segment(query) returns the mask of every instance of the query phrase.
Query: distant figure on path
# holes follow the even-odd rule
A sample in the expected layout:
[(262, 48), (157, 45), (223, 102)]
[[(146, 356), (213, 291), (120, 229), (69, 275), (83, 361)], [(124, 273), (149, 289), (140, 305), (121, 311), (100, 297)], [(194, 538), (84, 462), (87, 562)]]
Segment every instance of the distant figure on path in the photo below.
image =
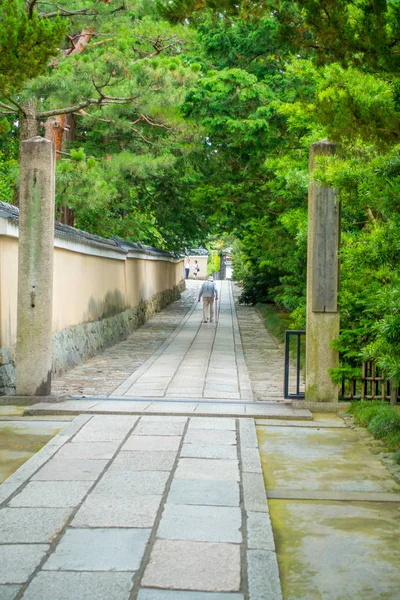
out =
[(200, 269), (197, 260), (195, 260), (192, 268), (193, 276), (194, 279), (197, 279), (198, 271), (199, 273)]
[(189, 276), (191, 265), (190, 259), (186, 259), (185, 264), (184, 262), (185, 274), (185, 279), (188, 279), (189, 277)]
[(201, 298), (203, 298), (203, 319), (205, 323), (208, 322), (208, 307), (210, 307), (210, 322), (213, 322), (214, 318), (214, 298), (218, 301), (218, 293), (212, 276), (210, 276), (208, 280), (204, 282), (200, 290), (198, 301), (199, 303)]

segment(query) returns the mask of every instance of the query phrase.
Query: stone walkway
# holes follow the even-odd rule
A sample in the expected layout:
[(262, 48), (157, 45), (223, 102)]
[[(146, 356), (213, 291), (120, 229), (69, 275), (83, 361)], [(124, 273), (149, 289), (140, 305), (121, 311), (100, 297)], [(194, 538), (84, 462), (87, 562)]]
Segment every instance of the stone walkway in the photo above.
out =
[(78, 417), (0, 487), (0, 599), (8, 600), (205, 600), (279, 600), (281, 596), (278, 568), (263, 481), (253, 419), (83, 415)]
[[(39, 403), (25, 410), (26, 415), (52, 414), (56, 415), (89, 413), (104, 414), (173, 414), (209, 416), (214, 415), (295, 419), (312, 419), (310, 411), (295, 409), (277, 393), (279, 383), (274, 383), (275, 394), (265, 402), (254, 403), (253, 396), (254, 381), (249, 378), (248, 367), (252, 368), (252, 353), (243, 348), (232, 291), (232, 285), (229, 281), (218, 282), (219, 296), (215, 323), (202, 323), (202, 305), (196, 301), (201, 282), (189, 281), (188, 288), (181, 300), (152, 318), (144, 327), (134, 333), (130, 338), (68, 373), (53, 386), (53, 393), (72, 392), (72, 398), (61, 403), (47, 404)], [(276, 342), (268, 344), (262, 336), (257, 343), (266, 345), (274, 355), (274, 360), (269, 360), (264, 352), (264, 379), (270, 387), (277, 367)], [(268, 335), (257, 313), (252, 309), (256, 316), (253, 329), (254, 334), (261, 329)], [(117, 365), (119, 352), (121, 356), (121, 365)], [(257, 381), (263, 378), (257, 370)], [(247, 366), (245, 359), (246, 351), (248, 355)], [(128, 355), (133, 352), (133, 360)], [(283, 367), (281, 363), (279, 374)]]
[(230, 282), (220, 283), (217, 323), (201, 323), (202, 310), (196, 299), (201, 282), (190, 282), (187, 293), (125, 341), (65, 375), (53, 388), (53, 392), (73, 393), (71, 398), (54, 404), (40, 403), (24, 410), (27, 415), (80, 415), (0, 486), (0, 600), (17, 600), (277, 600), (281, 598), (280, 582), (253, 417), (284, 419), (312, 419), (311, 414), (277, 402), (254, 402), (243, 350)]

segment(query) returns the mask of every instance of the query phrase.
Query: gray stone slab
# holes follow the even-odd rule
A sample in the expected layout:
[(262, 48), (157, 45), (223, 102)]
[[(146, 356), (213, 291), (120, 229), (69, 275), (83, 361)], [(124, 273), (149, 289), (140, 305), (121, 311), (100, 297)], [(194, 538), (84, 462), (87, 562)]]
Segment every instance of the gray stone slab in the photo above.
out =
[(32, 481), (16, 496), (10, 501), (9, 506), (14, 507), (74, 507), (78, 505), (93, 484), (93, 482), (79, 481), (50, 481)]
[(133, 585), (131, 572), (110, 572), (106, 573), (99, 572), (95, 573), (87, 572), (42, 572), (38, 573), (27, 589), (24, 594), (24, 600), (128, 600)]
[(239, 473), (238, 462), (233, 460), (219, 460), (190, 458), (180, 458), (175, 474), (175, 479), (192, 479), (209, 480), (232, 481), (239, 481)]
[[(21, 584), (26, 582), (44, 557), (49, 547), (46, 545), (22, 545), (15, 544), (11, 545), (0, 545), (0, 584)], [(3, 599), (2, 593), (5, 588), (0, 587), (0, 598)], [(9, 597), (14, 598), (11, 594)]]
[(95, 481), (100, 475), (109, 461), (105, 460), (79, 459), (65, 459), (54, 457), (33, 476), (31, 480), (42, 481)]
[(68, 529), (56, 548), (55, 552), (50, 556), (43, 569), (47, 571), (51, 570), (98, 571), (134, 571), (138, 569), (150, 534), (150, 529), (108, 529)]
[(255, 473), (243, 473), (242, 478), (244, 502), (246, 510), (252, 512), (268, 512), (268, 508), (263, 478), (261, 474)]
[(240, 496), (238, 483), (231, 481), (182, 480), (181, 480), (173, 479), (167, 500), (167, 503), (175, 504), (179, 504), (215, 506), (239, 506)]
[(49, 543), (52, 539), (62, 528), (69, 517), (71, 510), (68, 508), (4, 508), (0, 510), (0, 544), (15, 543), (33, 543), (44, 544)]
[(282, 593), (277, 560), (275, 552), (259, 550), (249, 550), (247, 554), (248, 579), (249, 587), (249, 600), (282, 600)]
[(73, 439), (73, 442), (89, 442), (122, 441), (139, 418), (136, 416), (126, 415), (122, 416), (112, 415), (98, 415), (91, 418)]
[(134, 431), (135, 435), (168, 436), (181, 436), (184, 430), (185, 422), (173, 422), (166, 420), (165, 422), (161, 421), (147, 422), (142, 422), (142, 419)]
[(259, 452), (257, 448), (242, 447), (240, 453), (241, 455), (242, 467), (243, 472), (262, 473), (261, 462)]
[(271, 522), (269, 515), (270, 514), (257, 512), (249, 512), (247, 515), (248, 549), (275, 551), (275, 546)]
[(180, 456), (182, 457), (217, 459), (224, 459), (233, 460), (237, 459), (237, 446), (204, 444), (197, 444), (192, 443), (188, 444), (184, 444), (181, 451)]
[(1, 585), (0, 583), (0, 596), (1, 600), (15, 600), (19, 592), (20, 588), (20, 586), (14, 585)]
[(234, 445), (236, 444), (236, 431), (222, 430), (189, 429), (188, 430), (185, 437), (185, 443), (202, 444)]
[(115, 441), (111, 442), (91, 442), (69, 443), (65, 444), (57, 453), (57, 459), (95, 459), (108, 460), (112, 458), (116, 452), (119, 446), (119, 442)]
[(170, 471), (173, 467), (176, 458), (177, 452), (157, 451), (125, 451), (120, 453), (113, 463), (112, 468), (113, 472), (120, 471)]
[(239, 421), (240, 443), (241, 447), (258, 448), (258, 442), (257, 438), (255, 425), (253, 419), (240, 419)]
[[(184, 402), (174, 403), (158, 402), (154, 402), (146, 409), (145, 413), (153, 413), (151, 412), (159, 413), (165, 412), (169, 414), (174, 413), (189, 414), (194, 412), (198, 406), (198, 402)], [(167, 397), (169, 396), (172, 397), (172, 394), (184, 398), (182, 399), (191, 398), (197, 398), (201, 397), (202, 388), (199, 388), (198, 392), (194, 395), (193, 393), (181, 394), (176, 394), (173, 392), (168, 392)], [(194, 388), (191, 388), (192, 393)]]
[(162, 495), (169, 475), (167, 471), (142, 471), (138, 472), (132, 471), (114, 471), (111, 467), (97, 484), (90, 497), (95, 499), (98, 495), (109, 496), (114, 499), (121, 498), (132, 498), (142, 496)]
[(121, 449), (122, 450), (137, 450), (166, 451), (178, 451), (181, 440), (181, 436), (151, 436), (131, 435)]
[(196, 417), (190, 419), (188, 430), (196, 429), (217, 430), (227, 430), (236, 431), (236, 420), (232, 418), (226, 418), (222, 417), (218, 418)]
[(189, 590), (219, 592), (232, 592), (240, 590), (240, 546), (236, 544), (195, 542), (189, 541), (156, 540), (155, 544), (151, 553), (149, 563), (145, 571), (142, 581), (142, 586), (178, 590)]
[(144, 588), (139, 591), (138, 600), (244, 600), (244, 595), (237, 593), (226, 593), (194, 592), (170, 590), (160, 590)]
[(186, 540), (210, 542), (226, 542), (241, 543), (242, 537), (240, 530), (242, 524), (240, 508), (233, 507), (211, 506), (178, 505), (174, 504), (167, 504), (164, 508), (162, 518), (157, 533), (157, 538), (176, 540)]
[(93, 528), (110, 527), (128, 527), (132, 528), (136, 527), (147, 528), (153, 526), (163, 496), (142, 496), (134, 498), (124, 497), (112, 497), (110, 494), (104, 495), (99, 494), (95, 496), (89, 496), (77, 513), (71, 524), (72, 527), (89, 527)]

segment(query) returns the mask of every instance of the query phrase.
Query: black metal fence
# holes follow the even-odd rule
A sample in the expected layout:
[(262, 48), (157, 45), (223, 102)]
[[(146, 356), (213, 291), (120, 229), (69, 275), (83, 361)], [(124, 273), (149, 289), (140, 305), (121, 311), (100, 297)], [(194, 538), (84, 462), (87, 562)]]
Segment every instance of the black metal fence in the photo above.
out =
[(284, 399), (300, 399), (305, 396), (302, 372), (305, 356), (305, 330), (287, 330), (285, 333), (285, 357), (284, 380)]

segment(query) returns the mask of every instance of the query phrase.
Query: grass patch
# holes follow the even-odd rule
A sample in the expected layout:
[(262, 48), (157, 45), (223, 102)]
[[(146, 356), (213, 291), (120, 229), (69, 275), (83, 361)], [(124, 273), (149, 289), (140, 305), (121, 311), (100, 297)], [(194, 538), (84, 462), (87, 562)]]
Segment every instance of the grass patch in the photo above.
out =
[(255, 306), (260, 313), (264, 320), (266, 327), (273, 337), (274, 337), (281, 343), (285, 343), (285, 331), (294, 328), (290, 314), (278, 309), (275, 304), (263, 304), (259, 303)]
[(353, 414), (356, 425), (364, 426), (374, 437), (383, 441), (389, 451), (396, 452), (400, 462), (400, 414), (397, 408), (383, 402), (357, 401), (351, 404), (348, 412)]

